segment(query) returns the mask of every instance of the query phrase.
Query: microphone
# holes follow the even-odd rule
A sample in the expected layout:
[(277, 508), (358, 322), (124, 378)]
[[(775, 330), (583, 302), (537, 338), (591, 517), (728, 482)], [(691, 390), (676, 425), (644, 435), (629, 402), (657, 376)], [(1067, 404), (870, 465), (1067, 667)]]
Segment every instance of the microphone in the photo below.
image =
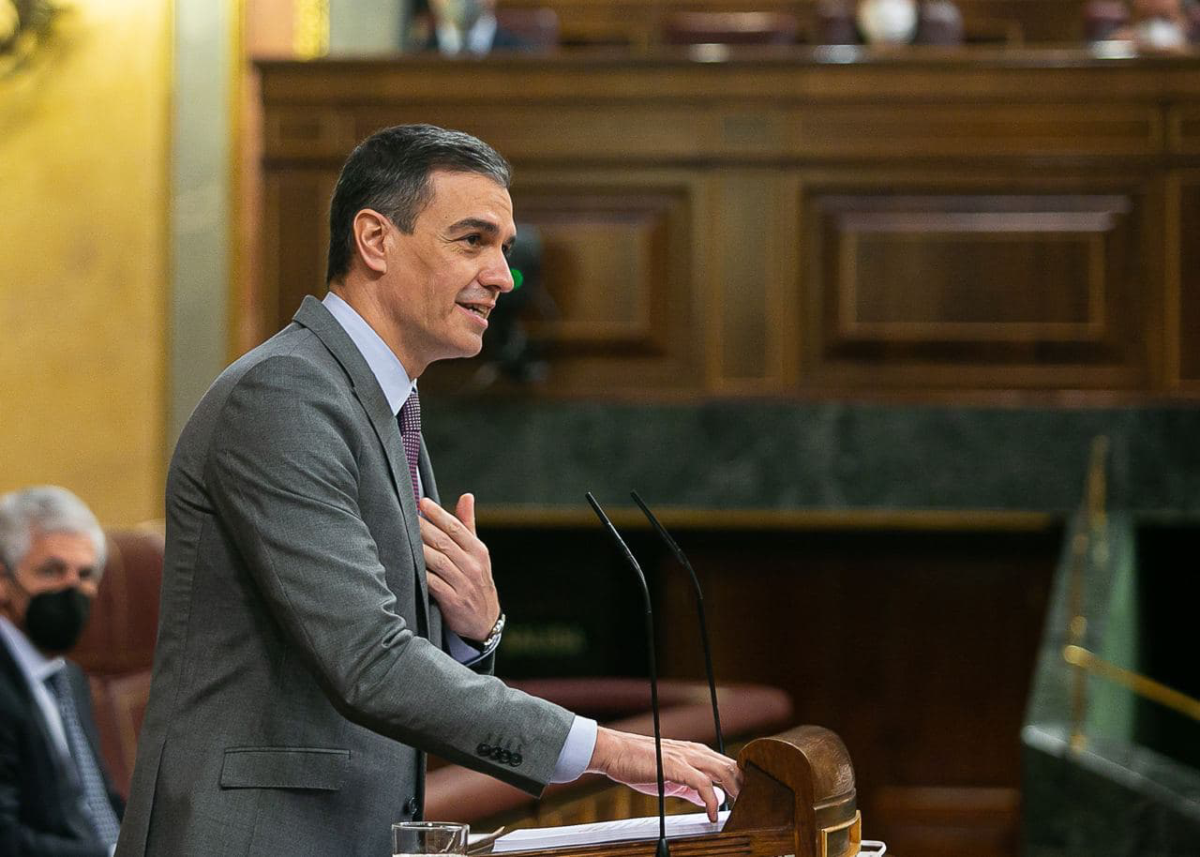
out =
[(654, 641), (655, 636), (652, 605), (648, 586), (642, 569), (626, 544), (591, 492), (587, 492), (585, 497), (618, 549), (634, 572), (641, 586), (645, 604), (645, 620), (648, 648), (649, 671), (651, 684), (651, 698), (656, 756), (659, 820), (659, 840), (657, 846), (656, 857), (669, 857), (665, 820), (665, 787), (662, 757), (662, 743), (657, 686), (657, 668)]
[[(667, 547), (671, 550), (679, 564), (685, 568), (689, 574), (694, 587), (700, 632), (713, 714), (718, 752), (725, 754), (725, 748), (720, 718), (711, 653), (710, 639), (707, 626), (702, 589), (697, 576), (689, 560), (673, 538), (635, 491), (631, 491), (630, 496), (639, 507)], [(728, 809), (728, 799), (721, 804), (720, 810)]]

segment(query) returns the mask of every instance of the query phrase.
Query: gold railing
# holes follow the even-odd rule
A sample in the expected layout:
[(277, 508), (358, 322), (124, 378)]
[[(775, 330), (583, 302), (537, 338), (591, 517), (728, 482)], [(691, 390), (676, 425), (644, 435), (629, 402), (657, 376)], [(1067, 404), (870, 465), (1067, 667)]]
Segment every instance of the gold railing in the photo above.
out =
[(1062, 656), (1073, 672), (1072, 689), (1072, 723), (1070, 745), (1073, 751), (1083, 751), (1087, 741), (1084, 725), (1087, 712), (1087, 682), (1089, 677), (1095, 677), (1120, 685), (1137, 695), (1200, 721), (1200, 701), (1144, 675), (1117, 665), (1098, 656), (1084, 646), (1088, 624), (1085, 600), (1085, 585), (1088, 566), (1104, 567), (1109, 561), (1107, 494), (1108, 437), (1098, 436), (1093, 440), (1085, 490), (1085, 500), (1080, 512), (1080, 519), (1071, 543), (1068, 633)]

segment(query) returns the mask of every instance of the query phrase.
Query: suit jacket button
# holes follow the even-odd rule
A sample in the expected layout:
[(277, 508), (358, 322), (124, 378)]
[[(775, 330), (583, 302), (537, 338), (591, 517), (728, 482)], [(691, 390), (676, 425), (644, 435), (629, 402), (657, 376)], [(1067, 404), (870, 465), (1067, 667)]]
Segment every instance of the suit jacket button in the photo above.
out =
[(512, 754), (509, 750), (505, 749), (501, 751), (499, 759), (502, 763), (507, 763), (512, 759)]
[(414, 795), (406, 800), (403, 806), (403, 813), (410, 816), (414, 816), (417, 813), (418, 807), (417, 799)]
[(502, 757), (504, 750), (500, 747), (493, 747), (489, 756), (493, 759), (499, 761)]
[(493, 748), (488, 743), (480, 743), (476, 750), (477, 754), (485, 757), (489, 756), (493, 752)]
[(521, 754), (518, 752), (512, 754), (508, 762), (511, 766), (516, 767), (522, 764), (523, 759)]

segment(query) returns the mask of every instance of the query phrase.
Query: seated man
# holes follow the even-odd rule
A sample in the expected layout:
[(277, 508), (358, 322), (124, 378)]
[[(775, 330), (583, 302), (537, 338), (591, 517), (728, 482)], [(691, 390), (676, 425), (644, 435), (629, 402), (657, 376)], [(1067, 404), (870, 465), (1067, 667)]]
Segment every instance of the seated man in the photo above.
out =
[(445, 56), (466, 55), (485, 56), (494, 51), (526, 51), (537, 49), (518, 35), (499, 26), (495, 12), (498, 0), (416, 0), (411, 13), (407, 46), (409, 50), (426, 51), (438, 51)]
[(80, 499), (65, 489), (47, 486), (26, 489), (0, 496), (0, 855), (27, 857), (107, 857), (114, 851), (124, 804), (112, 788), (101, 760), (86, 680), (79, 667), (64, 660), (63, 653), (72, 648), (80, 636), (96, 593), (105, 560), (105, 537), (94, 515)]

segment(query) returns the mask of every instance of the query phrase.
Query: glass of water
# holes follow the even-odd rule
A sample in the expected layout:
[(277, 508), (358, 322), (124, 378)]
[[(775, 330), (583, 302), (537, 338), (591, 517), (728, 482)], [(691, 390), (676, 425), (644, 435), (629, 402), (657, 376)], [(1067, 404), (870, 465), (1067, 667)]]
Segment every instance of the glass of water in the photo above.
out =
[(469, 825), (446, 822), (422, 822), (412, 821), (392, 824), (393, 857), (424, 857), (424, 855), (447, 855), (447, 857), (466, 857), (469, 832)]

